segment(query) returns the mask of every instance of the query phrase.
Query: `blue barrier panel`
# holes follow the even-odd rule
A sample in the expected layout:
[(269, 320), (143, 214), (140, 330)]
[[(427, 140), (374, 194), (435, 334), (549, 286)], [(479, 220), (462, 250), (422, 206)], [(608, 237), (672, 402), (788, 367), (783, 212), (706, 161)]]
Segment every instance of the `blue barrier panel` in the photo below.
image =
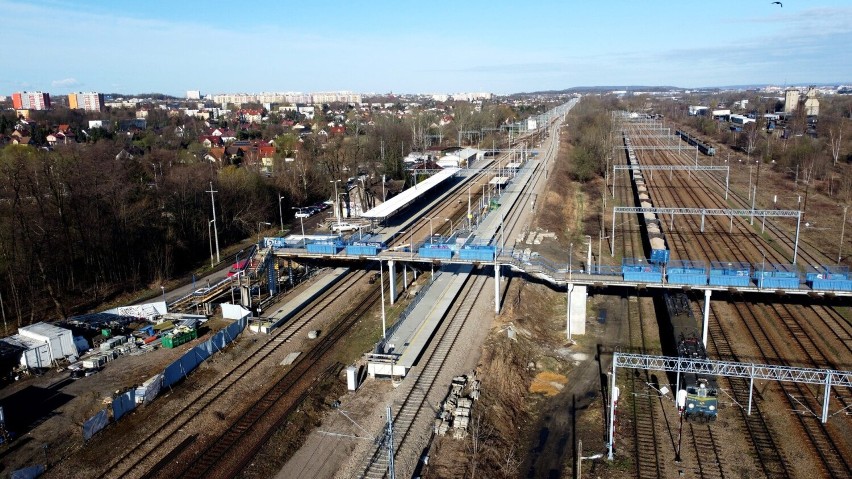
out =
[(717, 286), (748, 287), (751, 283), (751, 268), (748, 263), (731, 261), (713, 261), (710, 265), (709, 284)]
[(226, 330), (222, 330), (217, 332), (211, 340), (211, 341), (216, 352), (224, 348), (229, 342), (226, 338), (227, 334)]
[(669, 262), (666, 270), (669, 275), (706, 275), (706, 264), (704, 261), (682, 260), (673, 260)]
[(316, 242), (314, 243), (309, 243), (306, 248), (308, 253), (317, 254), (337, 254), (342, 248), (342, 244), (333, 242)]
[(667, 281), (672, 284), (679, 284), (690, 285), (703, 286), (708, 284), (708, 276), (705, 274), (673, 274), (669, 273), (667, 276)]
[(852, 291), (852, 280), (842, 280), (820, 279), (815, 279), (809, 283), (813, 289), (836, 291)]
[(193, 348), (190, 352), (196, 354), (196, 367), (204, 361), (209, 358), (212, 353), (211, 349), (207, 349), (212, 345), (209, 341), (197, 346)]
[(796, 266), (792, 264), (764, 263), (756, 263), (752, 266), (755, 279), (762, 278), (780, 278), (799, 279), (800, 274)]
[(622, 262), (622, 273), (625, 281), (631, 281), (657, 283), (662, 283), (662, 268), (658, 265), (648, 263), (644, 258), (624, 258)]
[(176, 383), (182, 379), (184, 374), (181, 365), (181, 360), (180, 358), (169, 365), (164, 369), (163, 374), (163, 380), (162, 387), (169, 387)]
[(108, 424), (109, 418), (107, 409), (103, 409), (85, 422), (82, 427), (84, 441), (88, 440), (95, 434), (104, 428)]
[(773, 277), (761, 277), (757, 279), (757, 284), (759, 288), (782, 289), (799, 289), (799, 278)]
[(478, 261), (494, 261), (496, 250), (495, 246), (464, 246), (459, 251), (459, 256), (461, 259)]
[(183, 371), (184, 375), (188, 375), (192, 371), (199, 365), (200, 361), (195, 353), (194, 349), (189, 349), (180, 359), (181, 366)]
[(702, 286), (707, 284), (708, 280), (705, 261), (683, 260), (672, 260), (669, 264), (666, 270), (668, 283)]
[(135, 396), (135, 390), (132, 389), (114, 398), (112, 402), (113, 416), (116, 421), (126, 414), (132, 411), (136, 407)]
[(817, 267), (810, 266), (806, 272), (806, 281), (823, 280), (849, 280), (849, 267), (844, 265), (821, 265)]
[(30, 466), (24, 468), (12, 471), (9, 479), (34, 479), (42, 475), (46, 470), (46, 466), (41, 464)]
[(264, 237), (261, 244), (265, 247), (282, 248), (290, 247), (285, 240), (285, 238), (279, 237)]
[(367, 256), (373, 256), (377, 255), (379, 251), (379, 247), (375, 246), (365, 245), (356, 245), (354, 244), (346, 246), (346, 254), (350, 255)]
[(452, 259), (453, 250), (448, 246), (435, 244), (437, 245), (425, 245), (419, 249), (418, 253), (421, 257), (425, 258), (444, 259)]

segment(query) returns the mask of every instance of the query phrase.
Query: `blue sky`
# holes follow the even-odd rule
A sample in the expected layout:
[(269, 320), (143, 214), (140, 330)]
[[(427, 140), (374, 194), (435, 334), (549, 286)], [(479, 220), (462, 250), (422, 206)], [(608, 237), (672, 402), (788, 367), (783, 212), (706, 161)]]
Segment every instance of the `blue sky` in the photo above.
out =
[(419, 93), (481, 91), (505, 93), (600, 85), (670, 85), (686, 87), (752, 84), (852, 83), (852, 1), (785, 1), (782, 9), (768, 0), (662, 1), (466, 1), (345, 1), (303, 2), (258, 0), (235, 2), (177, 0), (111, 1), (77, 0), (1, 1), (3, 46), (0, 50), (0, 95), (22, 90), (40, 90), (60, 95), (73, 91), (125, 92), (161, 92), (182, 96), (186, 90), (200, 89), (204, 93), (234, 92), (351, 90), (358, 92)]

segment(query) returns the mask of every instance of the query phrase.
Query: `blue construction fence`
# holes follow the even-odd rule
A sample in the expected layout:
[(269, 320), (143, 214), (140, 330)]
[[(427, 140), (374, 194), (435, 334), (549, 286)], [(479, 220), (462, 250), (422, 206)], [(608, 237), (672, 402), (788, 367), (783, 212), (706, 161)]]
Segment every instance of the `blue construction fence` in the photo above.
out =
[(752, 265), (752, 276), (756, 284), (760, 288), (791, 289), (795, 289), (799, 288), (801, 276), (795, 264), (771, 263), (761, 262)]
[[(803, 272), (794, 264), (763, 262), (753, 264), (735, 261), (713, 261), (708, 264), (700, 260), (672, 260), (666, 266), (650, 263), (646, 258), (623, 258), (621, 266), (595, 265), (588, 272), (581, 269), (572, 269), (572, 273), (616, 277), (620, 276), (623, 280), (650, 283), (662, 283), (665, 276), (667, 283), (699, 286), (750, 287), (791, 290), (801, 288), (804, 283), (814, 290), (852, 292), (852, 274), (849, 267), (844, 265), (830, 265), (810, 266)], [(530, 267), (559, 276), (568, 273), (564, 263), (557, 264), (547, 260), (529, 249), (513, 249), (507, 252), (519, 266), (530, 272)], [(505, 260), (505, 255), (499, 258)]]
[(708, 283), (707, 264), (703, 261), (683, 260), (674, 260), (669, 262), (666, 268), (667, 280), (669, 283), (690, 285), (705, 285)]
[[(163, 372), (146, 381), (143, 387), (130, 389), (114, 398), (111, 404), (113, 421), (117, 421), (127, 414), (131, 412), (141, 403), (147, 403), (155, 399), (162, 388), (171, 386), (183, 379), (203, 362), (216, 352), (224, 348), (238, 337), (248, 324), (245, 318), (231, 324), (218, 332), (210, 339), (194, 347), (165, 368)], [(82, 427), (83, 439), (87, 441), (109, 424), (110, 417), (107, 409), (103, 409), (85, 422)]]
[(375, 256), (386, 247), (380, 235), (376, 235), (363, 233), (356, 233), (350, 237), (345, 247), (346, 253), (350, 255), (369, 256)]
[(24, 468), (12, 471), (10, 475), (10, 479), (34, 479), (42, 475), (46, 470), (46, 466), (42, 464), (30, 466)]
[(209, 340), (191, 349), (181, 357), (165, 368), (163, 376), (162, 388), (169, 387), (183, 379), (200, 364), (214, 353), (222, 349), (236, 339), (246, 326), (246, 320), (244, 319), (231, 324), (217, 333)]
[(622, 263), (622, 272), (624, 281), (635, 281), (653, 283), (662, 283), (662, 267), (657, 264), (651, 264), (644, 258), (623, 258)]
[(93, 436), (107, 426), (109, 422), (109, 417), (107, 408), (99, 411), (93, 416), (83, 423), (82, 428), (82, 432), (84, 441), (88, 441)]
[(818, 289), (834, 291), (852, 291), (852, 282), (849, 275), (849, 267), (844, 265), (825, 265), (817, 267), (810, 266), (805, 275), (806, 283), (814, 289)]
[(746, 287), (750, 285), (751, 275), (751, 268), (748, 263), (731, 261), (711, 261), (708, 279), (708, 285), (718, 286), (741, 287)]

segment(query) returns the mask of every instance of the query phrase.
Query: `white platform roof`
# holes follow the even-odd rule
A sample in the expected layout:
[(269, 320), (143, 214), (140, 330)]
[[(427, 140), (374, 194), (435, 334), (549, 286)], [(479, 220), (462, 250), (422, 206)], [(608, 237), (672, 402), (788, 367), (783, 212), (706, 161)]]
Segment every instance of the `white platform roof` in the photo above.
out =
[(46, 323), (41, 322), (30, 325), (21, 327), (19, 330), (19, 335), (37, 339), (46, 340), (50, 338), (59, 337), (67, 334), (71, 334), (70, 330)]
[(446, 168), (425, 180), (410, 188), (405, 190), (396, 196), (368, 211), (364, 212), (361, 216), (362, 218), (379, 219), (384, 219), (391, 216), (410, 204), (423, 194), (447, 179), (455, 175), (461, 169), (457, 168)]

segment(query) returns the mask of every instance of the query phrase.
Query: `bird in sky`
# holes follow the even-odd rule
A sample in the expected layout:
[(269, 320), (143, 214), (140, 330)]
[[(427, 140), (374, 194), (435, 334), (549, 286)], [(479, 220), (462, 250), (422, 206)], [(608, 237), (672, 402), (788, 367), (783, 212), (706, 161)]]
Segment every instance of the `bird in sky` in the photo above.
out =
[(771, 2), (771, 4), (776, 4), (783, 8), (783, 6), (782, 2), (778, 1), (773, 1), (775, 2)]

